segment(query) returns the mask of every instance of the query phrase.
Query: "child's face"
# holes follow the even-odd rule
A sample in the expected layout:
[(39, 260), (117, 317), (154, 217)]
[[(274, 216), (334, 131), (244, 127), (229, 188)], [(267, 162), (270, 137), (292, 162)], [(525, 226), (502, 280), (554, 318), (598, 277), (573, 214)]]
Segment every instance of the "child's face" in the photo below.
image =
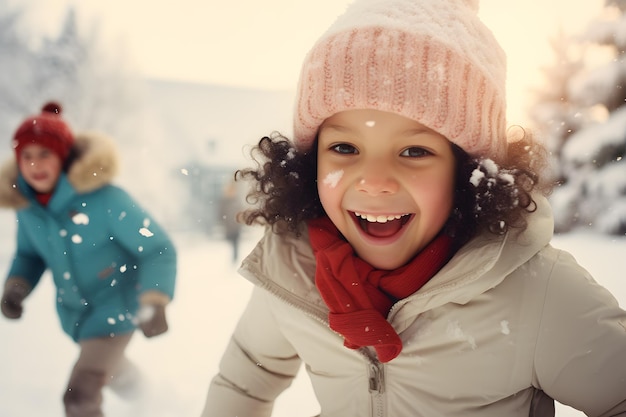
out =
[(395, 269), (407, 263), (437, 235), (449, 217), (453, 205), (455, 169), (455, 161), (450, 142), (444, 137), (415, 121), (396, 114), (374, 110), (351, 110), (338, 113), (325, 120), (320, 129), (318, 141), (318, 192), (326, 213), (362, 259), (378, 269)]
[(18, 161), (20, 172), (27, 183), (36, 191), (40, 193), (48, 193), (53, 191), (55, 187), (62, 170), (62, 162), (60, 158), (57, 154), (46, 147), (36, 144), (31, 144), (25, 146), (20, 152)]

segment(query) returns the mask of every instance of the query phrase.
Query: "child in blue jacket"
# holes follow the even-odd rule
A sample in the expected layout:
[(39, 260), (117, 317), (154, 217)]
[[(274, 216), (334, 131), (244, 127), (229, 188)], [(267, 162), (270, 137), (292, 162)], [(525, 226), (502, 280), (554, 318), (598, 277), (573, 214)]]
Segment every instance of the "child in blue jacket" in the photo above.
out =
[(17, 234), (16, 251), (6, 279), (0, 305), (3, 315), (11, 320), (20, 318), (23, 311), (23, 301), (38, 283), (45, 270), (50, 270), (56, 289), (56, 306), (62, 329), (80, 346), (80, 354), (71, 373), (63, 400), (67, 417), (102, 417), (102, 388), (107, 385), (120, 395), (138, 383), (135, 369), (123, 353), (138, 326), (148, 338), (164, 333), (168, 328), (165, 311), (174, 294), (176, 270), (176, 252), (171, 240), (161, 226), (123, 190), (111, 184), (118, 163), (112, 141), (100, 134), (92, 132), (75, 135), (61, 117), (62, 107), (52, 101), (43, 107), (41, 114), (27, 118), (14, 133), (13, 144), (16, 159), (5, 164), (0, 172), (0, 207), (15, 209), (17, 214)]

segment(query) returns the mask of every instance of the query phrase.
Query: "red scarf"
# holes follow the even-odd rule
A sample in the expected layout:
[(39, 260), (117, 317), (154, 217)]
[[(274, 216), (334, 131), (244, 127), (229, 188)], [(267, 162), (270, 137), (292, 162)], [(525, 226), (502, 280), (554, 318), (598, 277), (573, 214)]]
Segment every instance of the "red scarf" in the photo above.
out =
[(39, 203), (43, 206), (47, 206), (52, 196), (52, 193), (36, 193), (36, 198)]
[(452, 238), (444, 234), (439, 235), (407, 264), (397, 269), (389, 271), (376, 269), (357, 256), (352, 247), (343, 237), (327, 216), (309, 221), (308, 228), (311, 244), (317, 261), (316, 268), (315, 283), (322, 297), (329, 308), (329, 327), (342, 335), (345, 339), (344, 346), (353, 349), (365, 346), (374, 346), (380, 362), (387, 362), (398, 356), (402, 348), (402, 343), (397, 333), (386, 319), (390, 309), (395, 301), (408, 297), (424, 285), (450, 259)]

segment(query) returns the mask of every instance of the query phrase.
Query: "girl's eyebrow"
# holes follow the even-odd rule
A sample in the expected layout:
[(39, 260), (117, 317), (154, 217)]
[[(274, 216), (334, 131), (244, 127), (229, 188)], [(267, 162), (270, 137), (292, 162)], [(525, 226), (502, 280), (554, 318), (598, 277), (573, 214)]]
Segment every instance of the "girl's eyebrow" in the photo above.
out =
[(428, 134), (437, 134), (438, 136), (438, 133), (431, 129), (425, 126), (421, 126), (423, 127), (411, 128), (402, 133), (409, 136), (413, 135)]
[(320, 131), (322, 130), (329, 129), (337, 131), (342, 132), (350, 131), (351, 129), (348, 127), (341, 125), (331, 124), (327, 124), (329, 125), (322, 125), (322, 128), (321, 126)]
[[(399, 131), (397, 134), (400, 136), (404, 136), (408, 137), (421, 135), (428, 134), (438, 135), (440, 134), (431, 129), (425, 126), (421, 126), (419, 127), (413, 127), (409, 128), (404, 131)], [(341, 133), (349, 133), (355, 130), (349, 126), (338, 124), (323, 124), (319, 130), (329, 130)]]

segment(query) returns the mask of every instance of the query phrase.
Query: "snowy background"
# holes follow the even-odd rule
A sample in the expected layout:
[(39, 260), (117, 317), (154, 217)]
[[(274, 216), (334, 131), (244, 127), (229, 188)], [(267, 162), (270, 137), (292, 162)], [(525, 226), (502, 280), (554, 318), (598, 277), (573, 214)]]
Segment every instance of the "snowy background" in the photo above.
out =
[[(24, 24), (18, 1), (0, 0), (0, 137), (8, 138), (24, 115), (36, 112), (47, 98), (62, 100), (67, 118), (76, 129), (96, 128), (112, 135), (119, 145), (122, 170), (117, 183), (131, 192), (170, 232), (179, 252), (179, 272), (176, 298), (169, 309), (170, 332), (149, 341), (138, 333), (127, 352), (145, 374), (146, 392), (134, 402), (124, 402), (107, 392), (105, 399), (106, 416), (129, 417), (199, 416), (210, 379), (217, 370), (219, 359), (252, 287), (236, 273), (236, 264), (230, 264), (230, 246), (220, 238), (219, 228), (208, 227), (216, 219), (210, 215), (217, 201), (215, 192), (235, 168), (249, 165), (244, 150), (275, 129), (290, 135), (293, 92), (133, 77), (123, 45), (108, 49), (101, 48), (96, 25), (82, 33), (73, 10), (64, 12), (59, 26), (41, 40), (33, 31), (41, 25)], [(613, 10), (577, 37), (564, 34), (551, 40), (555, 62), (545, 67), (545, 83), (534, 98), (532, 120), (543, 132), (554, 156), (560, 158), (556, 174), (563, 183), (551, 199), (558, 215), (557, 226), (563, 232), (555, 237), (554, 245), (568, 250), (626, 306), (626, 285), (617, 264), (626, 252), (626, 121), (625, 99), (626, 61), (620, 53), (626, 46), (626, 12)], [(54, 289), (47, 275), (26, 302), (24, 316), (19, 321), (0, 320), (0, 417), (63, 417), (61, 397), (78, 350), (61, 331), (54, 307)], [(314, 416), (320, 410), (303, 373), (277, 402), (274, 417)], [(8, 268), (14, 247), (15, 221), (13, 212), (0, 209), (0, 275)], [(284, 69), (281, 60), (264, 55), (262, 60), (237, 65), (237, 69), (252, 74), (268, 72), (274, 75)], [(261, 231), (249, 227), (241, 243), (241, 257), (252, 248)], [(509, 27), (504, 15), (512, 16), (526, 27), (528, 19), (520, 19), (515, 11), (494, 14), (493, 24)], [(191, 50), (207, 57), (215, 69), (226, 64), (200, 46)], [(589, 44), (599, 44), (604, 54), (589, 66)], [(180, 66), (185, 66), (163, 50), (166, 39), (156, 43), (160, 55)], [(583, 414), (558, 405), (557, 417), (575, 417)], [(13, 156), (9, 146), (0, 146), (0, 161)], [(53, 20), (48, 13), (39, 13), (48, 24)], [(23, 2), (33, 9), (38, 0)], [(521, 45), (510, 45), (512, 56)], [(511, 74), (523, 67), (511, 64)], [(278, 24), (282, 36), (290, 31)], [(519, 38), (517, 29), (515, 39), (528, 43), (527, 37)], [(253, 22), (266, 21), (252, 14)], [(501, 2), (492, 2), (502, 7), (512, 6)], [(270, 50), (277, 53), (281, 42)], [(163, 32), (165, 39), (174, 32)]]

